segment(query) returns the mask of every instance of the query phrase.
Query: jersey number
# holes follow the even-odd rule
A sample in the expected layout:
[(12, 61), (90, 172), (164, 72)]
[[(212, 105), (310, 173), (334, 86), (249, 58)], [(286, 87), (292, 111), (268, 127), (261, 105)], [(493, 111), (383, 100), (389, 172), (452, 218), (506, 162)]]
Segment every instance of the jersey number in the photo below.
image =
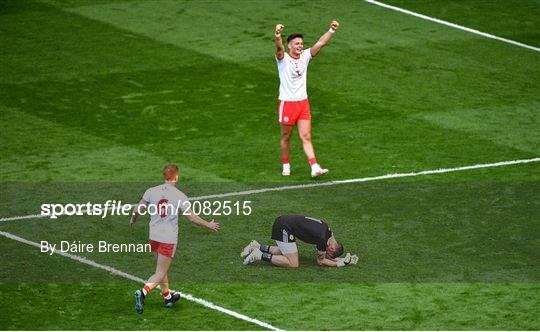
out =
[(158, 203), (158, 213), (161, 218), (163, 218), (167, 217), (168, 204), (168, 200), (166, 199), (161, 199)]

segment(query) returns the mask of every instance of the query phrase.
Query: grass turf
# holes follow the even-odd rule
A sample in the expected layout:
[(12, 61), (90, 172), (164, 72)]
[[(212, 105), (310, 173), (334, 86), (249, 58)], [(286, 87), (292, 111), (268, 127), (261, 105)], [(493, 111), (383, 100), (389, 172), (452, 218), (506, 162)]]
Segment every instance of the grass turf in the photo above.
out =
[[(37, 213), (42, 202), (99, 202), (109, 198), (134, 202), (147, 186), (159, 181), (159, 169), (169, 160), (180, 163), (186, 193), (196, 195), (309, 181), (308, 170), (297, 139), (293, 141), (293, 177), (280, 179), (276, 117), (277, 82), (271, 32), (276, 22), (285, 22), (287, 31), (303, 31), (310, 46), (334, 17), (339, 19), (343, 26), (310, 67), (309, 91), (314, 119), (313, 137), (320, 162), (332, 170), (328, 179), (343, 179), (535, 157), (540, 153), (539, 78), (540, 59), (537, 53), (362, 3), (285, 2), (61, 1), (5, 1), (1, 3), (0, 41), (3, 45), (0, 82), (0, 146), (1, 216)], [(239, 197), (254, 201), (252, 216), (220, 218), (224, 230), (214, 235), (183, 224), (179, 254), (171, 273), (173, 286), (285, 329), (539, 329), (534, 307), (538, 307), (539, 171), (536, 163), (434, 176)], [(131, 293), (136, 285), (62, 257), (50, 256), (2, 237), (1, 293), (10, 305), (0, 322), (3, 329), (256, 329), (246, 323), (187, 302), (167, 313), (156, 295), (141, 318), (133, 313)], [(290, 271), (262, 265), (242, 267), (237, 255), (242, 245), (252, 238), (267, 240), (272, 218), (285, 213), (303, 213), (326, 218), (348, 249), (363, 256), (360, 266), (339, 270), (316, 268), (311, 247), (300, 245), (302, 268)], [(391, 1), (395, 5), (538, 46), (538, 3), (530, 0), (500, 3)], [(33, 240), (146, 241), (146, 225), (138, 225), (134, 234), (126, 233), (125, 219), (84, 217), (0, 223), (0, 229)], [(147, 254), (93, 254), (85, 256), (144, 278), (152, 272), (153, 261)]]
[[(188, 284), (183, 286), (191, 292), (257, 317), (285, 329), (331, 330), (374, 330), (403, 329), (418, 330), (477, 329), (481, 327), (494, 330), (514, 329), (519, 330), (535, 330), (539, 323), (538, 318), (533, 315), (534, 308), (529, 305), (540, 302), (538, 284), (486, 283), (465, 284), (457, 283), (433, 283), (413, 284), (407, 283), (359, 284), (305, 283), (288, 283), (254, 284), (249, 285), (233, 283), (204, 283)], [(259, 330), (258, 326), (203, 309), (199, 306), (182, 300), (171, 310), (161, 308), (162, 300), (155, 296), (146, 301), (145, 312), (140, 317), (124, 309), (132, 306), (132, 285), (123, 283), (105, 284), (92, 283), (48, 284), (1, 284), (1, 295), (14, 299), (0, 320), (4, 329), (107, 329), (112, 326), (119, 330), (147, 329), (196, 330), (230, 329), (239, 330)], [(35, 297), (32, 302), (20, 296), (21, 293)], [(289, 305), (276, 306), (276, 299)], [(323, 314), (320, 309), (324, 304), (327, 308)], [(23, 314), (27, 319), (16, 319)]]

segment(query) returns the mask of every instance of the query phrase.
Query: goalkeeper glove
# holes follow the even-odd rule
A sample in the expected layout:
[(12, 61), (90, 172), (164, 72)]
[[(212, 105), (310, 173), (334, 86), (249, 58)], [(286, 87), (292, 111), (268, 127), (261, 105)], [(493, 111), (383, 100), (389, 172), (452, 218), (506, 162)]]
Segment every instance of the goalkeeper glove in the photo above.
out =
[(351, 264), (356, 265), (358, 261), (358, 256), (356, 255), (351, 255), (350, 253), (346, 253), (348, 254), (343, 258), (340, 258), (337, 262), (337, 266), (339, 267), (343, 267), (348, 265)]

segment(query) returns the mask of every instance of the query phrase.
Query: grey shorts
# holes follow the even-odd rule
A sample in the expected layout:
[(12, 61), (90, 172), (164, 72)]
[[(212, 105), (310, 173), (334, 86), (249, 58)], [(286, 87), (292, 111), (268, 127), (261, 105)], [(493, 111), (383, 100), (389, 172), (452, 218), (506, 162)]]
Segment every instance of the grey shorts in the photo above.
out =
[(287, 242), (277, 241), (278, 240), (275, 241), (278, 247), (283, 254), (289, 254), (298, 252), (296, 242)]

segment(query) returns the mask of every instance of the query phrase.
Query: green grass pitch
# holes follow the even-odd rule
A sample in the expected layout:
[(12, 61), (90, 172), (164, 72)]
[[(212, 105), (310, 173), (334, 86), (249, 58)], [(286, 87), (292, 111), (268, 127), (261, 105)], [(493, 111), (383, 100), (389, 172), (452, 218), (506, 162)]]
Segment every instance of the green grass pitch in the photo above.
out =
[[(222, 1), (2, 0), (0, 10), (0, 218), (37, 214), (42, 203), (101, 203), (109, 198), (134, 203), (147, 187), (160, 182), (160, 170), (168, 161), (180, 164), (180, 186), (190, 197), (293, 184), (315, 183), (540, 157), (540, 53), (382, 8), (363, 1)], [(226, 198), (251, 202), (251, 215), (215, 217), (223, 225), (220, 233), (212, 234), (181, 221), (179, 248), (169, 275), (171, 287), (286, 330), (540, 330), (540, 164), (531, 163), (442, 174), (271, 192)], [(135, 314), (132, 293), (140, 284), (64, 257), (39, 253), (39, 249), (1, 236), (0, 241), (0, 330), (259, 330), (263, 328), (183, 299), (171, 310), (164, 309), (159, 294), (151, 294), (142, 315)], [(285, 33), (302, 32), (309, 47), (325, 32), (331, 19), (340, 20), (341, 28), (310, 65), (308, 87), (313, 117), (313, 139), (319, 162), (332, 171), (326, 178), (311, 181), (298, 137), (292, 137), (292, 177), (281, 178), (277, 116), (278, 77), (274, 59), (273, 28), (278, 22), (286, 25)], [(348, 250), (362, 257), (358, 266), (336, 269), (317, 268), (313, 247), (299, 244), (301, 266), (291, 271), (262, 264), (243, 266), (237, 254), (252, 238), (268, 244), (273, 218), (292, 213), (325, 218)], [(536, 0), (483, 1), (461, 0), (391, 0), (386, 3), (533, 46), (540, 47), (540, 3)], [(145, 218), (130, 233), (126, 218), (68, 217), (0, 221), (0, 230), (33, 241), (61, 241), (145, 243), (148, 235)], [(85, 253), (80, 256), (145, 279), (154, 271), (153, 257), (147, 253)]]

